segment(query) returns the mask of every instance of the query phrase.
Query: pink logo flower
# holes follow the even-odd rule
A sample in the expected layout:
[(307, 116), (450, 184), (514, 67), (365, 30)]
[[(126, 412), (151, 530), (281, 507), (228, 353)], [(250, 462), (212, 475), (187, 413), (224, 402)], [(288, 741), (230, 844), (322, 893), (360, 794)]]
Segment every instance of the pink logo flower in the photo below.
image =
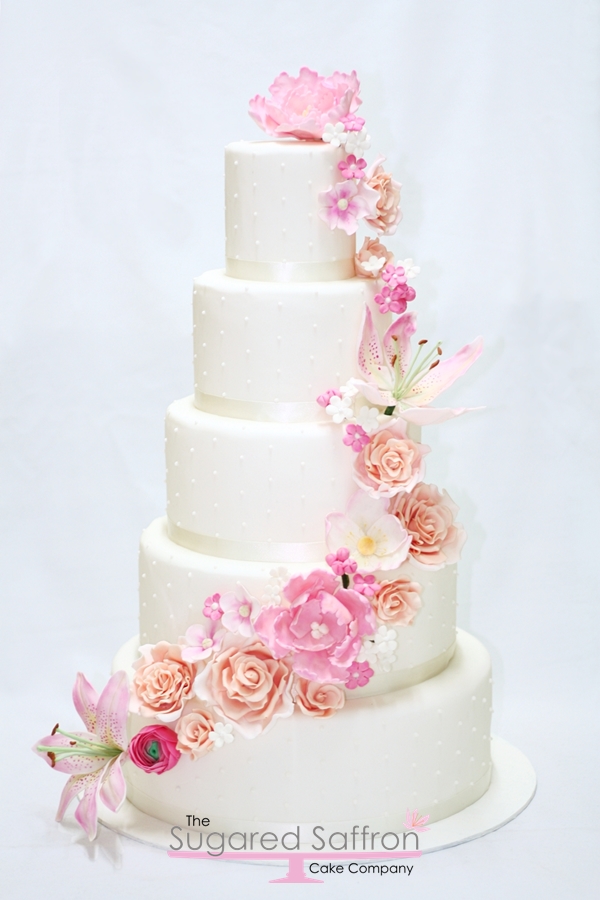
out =
[(417, 809), (413, 810), (407, 809), (405, 822), (403, 824), (406, 829), (417, 832), (422, 832), (430, 830), (429, 828), (425, 826), (430, 817), (429, 815), (421, 816), (420, 817)]
[(348, 130), (360, 130), (365, 121), (353, 115), (361, 103), (359, 96), (360, 85), (355, 71), (349, 74), (334, 72), (330, 77), (324, 77), (304, 66), (296, 77), (281, 73), (269, 88), (270, 98), (258, 95), (250, 101), (249, 115), (267, 134), (280, 137), (289, 136), (306, 140), (320, 140), (326, 124), (343, 121)]
[(277, 659), (290, 654), (292, 667), (301, 677), (320, 682), (346, 682), (348, 667), (360, 652), (362, 636), (375, 633), (375, 617), (368, 601), (355, 591), (341, 587), (336, 577), (325, 571), (315, 570), (307, 576), (296, 576), (289, 581), (283, 592), (289, 607), (264, 607), (255, 624), (256, 631), (262, 636)]
[(339, 548), (337, 552), (328, 554), (325, 558), (327, 563), (332, 569), (335, 575), (340, 576), (347, 574), (351, 574), (355, 572), (357, 568), (357, 563), (350, 558), (350, 551), (346, 548)]
[(129, 746), (129, 757), (136, 766), (146, 772), (161, 774), (173, 768), (180, 759), (181, 754), (177, 747), (177, 736), (175, 732), (164, 725), (150, 725), (141, 729), (132, 739)]
[(366, 660), (362, 662), (354, 662), (348, 670), (348, 676), (344, 686), (353, 691), (358, 687), (362, 687), (366, 685), (374, 675), (374, 671)]
[(329, 225), (330, 229), (340, 228), (350, 235), (356, 232), (359, 220), (373, 214), (378, 198), (376, 192), (362, 182), (350, 181), (341, 182), (334, 185), (326, 191), (320, 192), (318, 196), (321, 207), (319, 214), (320, 218)]
[(361, 451), (364, 446), (369, 443), (369, 437), (363, 428), (359, 425), (350, 424), (346, 426), (346, 434), (343, 438), (343, 443), (346, 445), (351, 447), (357, 453)]

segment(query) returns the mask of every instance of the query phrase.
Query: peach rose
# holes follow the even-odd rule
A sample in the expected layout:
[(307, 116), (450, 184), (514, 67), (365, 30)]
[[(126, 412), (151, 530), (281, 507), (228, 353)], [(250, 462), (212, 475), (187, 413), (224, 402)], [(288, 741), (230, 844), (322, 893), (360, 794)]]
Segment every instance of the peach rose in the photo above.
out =
[(210, 712), (198, 706), (188, 705), (175, 727), (177, 735), (177, 748), (180, 752), (185, 753), (195, 760), (212, 749), (214, 745), (209, 735), (215, 728), (215, 722)]
[(355, 256), (355, 274), (359, 277), (375, 279), (378, 278), (385, 267), (389, 263), (394, 261), (393, 253), (386, 248), (380, 242), (378, 238), (365, 238), (362, 246)]
[(466, 535), (462, 526), (453, 520), (459, 509), (444, 490), (441, 494), (436, 486), (422, 483), (417, 485), (411, 493), (399, 495), (392, 500), (388, 511), (397, 517), (411, 536), (411, 544), (409, 553), (414, 563), (425, 568), (439, 569), (458, 560)]
[(141, 658), (132, 665), (136, 671), (132, 685), (131, 711), (147, 717), (155, 717), (164, 722), (171, 722), (180, 717), (185, 702), (192, 696), (194, 679), (196, 675), (196, 665), (183, 661), (180, 647), (163, 641), (153, 645), (145, 645), (140, 648)]
[(366, 185), (378, 192), (379, 196), (376, 206), (376, 216), (366, 216), (365, 221), (380, 233), (390, 235), (394, 234), (398, 225), (402, 218), (402, 213), (399, 206), (401, 184), (395, 181), (390, 174), (385, 172), (381, 165), (385, 158), (380, 155), (366, 173)]
[(306, 715), (314, 717), (329, 717), (345, 705), (345, 694), (342, 688), (335, 684), (323, 684), (298, 677), (295, 684), (295, 698), (298, 709)]
[(194, 687), (197, 697), (215, 707), (216, 711), (248, 738), (253, 738), (273, 723), (276, 718), (290, 716), (294, 710), (291, 692), (293, 676), (291, 666), (285, 659), (276, 660), (266, 646), (256, 637), (245, 638), (238, 634), (228, 634), (224, 639), (220, 652), (212, 659), (196, 679)]
[(392, 497), (401, 492), (410, 491), (424, 476), (424, 455), (431, 449), (425, 445), (416, 443), (407, 438), (402, 423), (396, 424), (377, 433), (356, 457), (354, 467), (354, 479), (372, 498)]
[(380, 590), (370, 600), (375, 613), (380, 622), (406, 626), (411, 625), (421, 605), (420, 595), (423, 587), (417, 582), (412, 581), (409, 577), (400, 575), (393, 581), (381, 582)]

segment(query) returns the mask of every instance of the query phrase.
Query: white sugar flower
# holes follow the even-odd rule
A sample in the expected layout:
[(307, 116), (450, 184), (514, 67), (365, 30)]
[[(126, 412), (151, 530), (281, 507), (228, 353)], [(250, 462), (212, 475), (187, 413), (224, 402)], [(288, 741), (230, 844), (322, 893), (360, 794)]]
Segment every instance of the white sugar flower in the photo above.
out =
[(380, 664), (384, 672), (389, 672), (397, 658), (395, 652), (398, 646), (396, 630), (382, 625), (377, 630), (374, 636), (375, 651)]
[(357, 158), (361, 158), (365, 152), (371, 147), (371, 139), (364, 127), (359, 131), (349, 132), (346, 138), (345, 145), (346, 151), (350, 154), (354, 154)]
[(356, 415), (357, 424), (359, 424), (367, 434), (371, 434), (376, 431), (379, 426), (379, 422), (378, 417), (380, 412), (378, 408), (365, 405), (360, 408)]
[(344, 146), (346, 143), (348, 138), (348, 134), (346, 134), (344, 126), (340, 121), (334, 124), (330, 123), (326, 123), (322, 137), (322, 141), (329, 143), (334, 147)]
[(339, 424), (345, 420), (353, 418), (352, 401), (351, 397), (346, 396), (342, 397), (335, 395), (331, 397), (329, 404), (326, 408), (326, 412), (332, 417), (334, 423)]
[(261, 601), (263, 605), (280, 605), (282, 598), (281, 594), (284, 586), (289, 579), (289, 572), (286, 567), (280, 566), (270, 570), (270, 578), (265, 585)]
[(341, 386), (339, 390), (341, 394), (344, 399), (349, 399), (353, 398), (359, 394), (359, 390), (355, 383), (355, 379), (350, 379), (346, 384)]
[(214, 744), (214, 749), (221, 749), (226, 743), (230, 743), (234, 740), (233, 727), (231, 724), (226, 724), (218, 721), (215, 725), (215, 729), (209, 733), (209, 738)]
[(395, 515), (387, 514), (388, 501), (384, 499), (372, 499), (364, 490), (358, 490), (351, 499), (345, 513), (331, 513), (326, 518), (326, 541), (329, 551), (334, 553), (341, 548), (347, 548), (360, 569), (370, 572), (377, 570), (389, 570), (397, 568), (407, 557), (411, 542), (411, 537)]
[(406, 278), (409, 279), (416, 277), (420, 271), (420, 267), (413, 264), (413, 258), (409, 258), (399, 262), (398, 265), (404, 268)]
[(387, 263), (386, 257), (376, 257), (375, 255), (371, 255), (367, 261), (361, 261), (361, 267), (367, 272), (376, 277), (382, 270)]

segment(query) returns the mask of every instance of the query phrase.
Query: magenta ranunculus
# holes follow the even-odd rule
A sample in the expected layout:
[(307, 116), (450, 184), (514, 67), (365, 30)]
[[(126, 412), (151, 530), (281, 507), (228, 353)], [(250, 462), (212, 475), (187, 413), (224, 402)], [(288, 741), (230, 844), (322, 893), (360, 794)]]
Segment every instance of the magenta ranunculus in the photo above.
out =
[(177, 734), (171, 729), (164, 725), (148, 725), (143, 728), (131, 739), (128, 750), (129, 757), (133, 763), (144, 771), (161, 774), (173, 768), (180, 759), (181, 754), (177, 747)]
[(281, 73), (269, 88), (270, 98), (257, 95), (250, 102), (249, 114), (267, 134), (279, 137), (293, 137), (306, 140), (321, 140), (326, 124), (339, 122), (355, 111), (362, 102), (358, 96), (360, 85), (355, 71), (348, 74), (334, 72), (330, 77), (324, 77), (304, 66), (296, 77)]
[(296, 576), (289, 581), (283, 592), (289, 605), (264, 608), (255, 623), (255, 629), (267, 644), (276, 658), (281, 658), (290, 654), (293, 670), (304, 678), (315, 681), (344, 683), (347, 677), (347, 670), (359, 653), (363, 636), (374, 633), (376, 625), (374, 614), (368, 600), (355, 591), (342, 588), (335, 575), (316, 569), (307, 576)]

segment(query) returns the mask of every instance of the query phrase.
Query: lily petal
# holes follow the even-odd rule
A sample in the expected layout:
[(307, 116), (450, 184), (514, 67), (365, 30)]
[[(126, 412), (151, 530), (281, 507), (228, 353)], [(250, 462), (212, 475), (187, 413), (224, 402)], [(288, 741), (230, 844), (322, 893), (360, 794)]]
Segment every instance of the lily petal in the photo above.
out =
[(366, 307), (358, 353), (358, 362), (360, 370), (365, 377), (382, 387), (389, 387), (390, 378), (389, 369), (384, 356), (379, 336), (375, 327), (370, 309)]
[(83, 796), (75, 811), (75, 817), (77, 821), (86, 833), (90, 841), (95, 839), (97, 832), (97, 800), (101, 782), (101, 778), (99, 777), (89, 776), (88, 781), (84, 788)]
[(63, 789), (56, 815), (56, 821), (61, 822), (69, 806), (74, 799), (83, 792), (91, 788), (97, 790), (101, 780), (102, 773), (99, 771), (83, 775), (74, 775), (67, 781)]
[[(53, 762), (48, 753), (53, 751), (38, 750), (38, 746), (62, 748), (71, 746), (71, 740), (64, 735), (56, 733), (43, 738), (32, 748), (36, 754), (42, 758), (57, 771), (76, 775), (92, 773), (106, 766), (110, 757), (102, 756), (89, 756), (77, 754), (57, 759)], [(73, 732), (74, 736), (96, 741), (96, 735), (83, 732)]]
[(354, 384), (362, 395), (371, 403), (377, 406), (387, 407), (396, 405), (397, 401), (393, 396), (389, 388), (379, 387), (372, 383), (361, 381), (357, 379), (353, 379)]
[(110, 745), (124, 749), (127, 745), (126, 723), (129, 700), (128, 680), (125, 671), (117, 671), (109, 680), (98, 700), (97, 711), (97, 733), (100, 740)]
[(121, 767), (124, 755), (123, 754), (110, 762), (103, 777), (99, 795), (102, 802), (113, 812), (117, 812), (125, 800), (126, 794), (126, 784)]
[(96, 728), (96, 711), (98, 700), (98, 694), (82, 673), (78, 672), (72, 694), (72, 698), (76, 709), (88, 731), (95, 732)]
[(390, 369), (393, 369), (393, 361), (395, 357), (399, 356), (402, 375), (404, 375), (408, 369), (412, 355), (410, 339), (416, 332), (416, 315), (411, 312), (407, 312), (394, 321), (383, 336), (383, 350)]
[(405, 397), (405, 402), (418, 404), (420, 406), (426, 405), (452, 384), (456, 379), (466, 372), (481, 354), (483, 347), (483, 339), (479, 337), (471, 343), (466, 345), (451, 357), (443, 361), (426, 375), (423, 379), (416, 383), (412, 389)]

